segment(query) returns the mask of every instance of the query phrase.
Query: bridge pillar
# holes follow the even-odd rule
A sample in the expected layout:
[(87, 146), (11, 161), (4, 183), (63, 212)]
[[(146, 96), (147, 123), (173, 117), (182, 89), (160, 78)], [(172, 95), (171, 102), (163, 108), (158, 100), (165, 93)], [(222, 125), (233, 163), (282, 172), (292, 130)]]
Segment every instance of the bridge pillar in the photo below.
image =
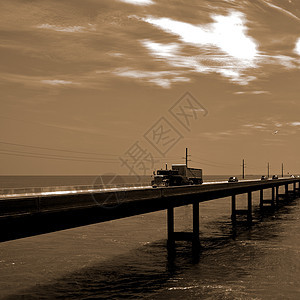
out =
[(200, 202), (196, 201), (193, 204), (193, 232), (175, 232), (174, 229), (174, 207), (169, 207), (167, 210), (167, 229), (168, 233), (167, 234), (168, 236), (167, 245), (170, 250), (174, 248), (176, 239), (178, 241), (182, 240), (183, 241), (192, 241), (193, 251), (198, 249), (200, 248), (199, 227), (199, 203)]
[(286, 201), (289, 197), (289, 193), (288, 184), (285, 184), (285, 199)]
[(271, 198), (272, 199), (263, 199), (263, 190), (264, 189), (260, 190), (260, 208), (262, 209), (264, 208), (264, 204), (271, 204), (271, 208), (274, 208), (275, 204), (275, 188), (273, 187), (271, 187), (271, 193), (272, 191)]
[(295, 195), (298, 196), (299, 196), (300, 190), (300, 181), (298, 181), (298, 189), (297, 186), (297, 182), (295, 182)]
[(231, 204), (232, 204), (232, 208), (231, 219), (234, 226), (236, 223), (236, 195), (232, 195)]
[(175, 240), (174, 239), (174, 207), (169, 207), (167, 210), (167, 227), (168, 235), (167, 246), (169, 247), (173, 247), (174, 245)]
[(247, 221), (248, 225), (251, 225), (252, 223), (252, 193), (250, 192), (248, 192), (248, 206), (246, 210), (242, 209), (243, 210), (237, 210), (236, 207), (236, 195), (232, 195), (232, 213), (231, 215), (232, 223), (235, 227), (236, 223), (236, 216), (239, 215), (246, 215), (247, 217)]
[(252, 224), (252, 193), (250, 192), (248, 192), (248, 206), (247, 221), (248, 225)]
[(276, 204), (278, 207), (279, 203), (279, 186), (277, 186), (275, 187), (276, 193), (275, 192), (276, 195)]
[(200, 246), (200, 242), (199, 233), (200, 235), (199, 228), (199, 202), (197, 201), (193, 203), (193, 236), (192, 241), (193, 245), (193, 249), (198, 249)]
[(263, 189), (261, 189), (260, 192), (260, 208), (263, 208), (263, 200), (264, 202), (263, 195)]

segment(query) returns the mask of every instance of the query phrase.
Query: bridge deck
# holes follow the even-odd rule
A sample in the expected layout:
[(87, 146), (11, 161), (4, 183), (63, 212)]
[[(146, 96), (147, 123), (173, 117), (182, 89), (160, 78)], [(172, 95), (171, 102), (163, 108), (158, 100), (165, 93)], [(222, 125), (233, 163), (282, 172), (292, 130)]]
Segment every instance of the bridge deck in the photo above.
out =
[(76, 191), (56, 193), (38, 193), (27, 195), (0, 198), (0, 241), (2, 241), (54, 231), (127, 217), (166, 209), (170, 207), (176, 207), (191, 204), (195, 202), (202, 202), (225, 197), (299, 182), (299, 179), (287, 178), (289, 179), (269, 180), (263, 181), (259, 180), (247, 181), (243, 181), (235, 183), (215, 183), (191, 186), (185, 186), (162, 188), (155, 188), (150, 187), (142, 188), (125, 188), (105, 190), (100, 190)]

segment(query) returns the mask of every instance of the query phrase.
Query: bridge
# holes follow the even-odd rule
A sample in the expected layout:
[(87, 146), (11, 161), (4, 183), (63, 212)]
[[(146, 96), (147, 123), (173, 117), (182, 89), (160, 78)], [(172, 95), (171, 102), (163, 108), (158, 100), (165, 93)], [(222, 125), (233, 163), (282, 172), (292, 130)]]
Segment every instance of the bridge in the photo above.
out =
[[(300, 188), (300, 178), (283, 178), (275, 180), (247, 180), (231, 183), (226, 182), (206, 183), (198, 185), (156, 188), (148, 187), (139, 187), (103, 189), (98, 189), (94, 187), (65, 191), (37, 192), (7, 195), (0, 198), (0, 242), (46, 233), (123, 218), (163, 210), (167, 211), (168, 246), (173, 246), (176, 240), (191, 240), (194, 248), (200, 245), (199, 233), (199, 203), (226, 197), (231, 197), (231, 218), (234, 226), (238, 215), (245, 215), (247, 224), (252, 225), (252, 193), (256, 191), (260, 192), (260, 207), (270, 206), (274, 208), (286, 200), (298, 195)], [(193, 232), (174, 232), (174, 207), (193, 205)], [(237, 195), (247, 194), (247, 210), (236, 210)], [(267, 188), (272, 190), (271, 199), (264, 199), (264, 192)], [(284, 193), (279, 193), (279, 187), (284, 187)]]

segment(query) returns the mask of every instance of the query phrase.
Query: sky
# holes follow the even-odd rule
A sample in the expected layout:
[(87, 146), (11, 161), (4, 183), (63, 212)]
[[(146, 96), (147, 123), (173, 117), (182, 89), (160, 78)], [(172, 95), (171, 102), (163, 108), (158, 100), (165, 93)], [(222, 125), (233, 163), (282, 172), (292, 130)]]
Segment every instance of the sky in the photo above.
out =
[(300, 0), (217, 0), (189, 0), (64, 0), (11, 0), (0, 2), (0, 82), (1, 88), (0, 117), (0, 175), (90, 175), (113, 174), (151, 175), (153, 171), (175, 163), (185, 163), (185, 149), (188, 148), (189, 167), (203, 168), (204, 174), (219, 174), (240, 175), (243, 158), (246, 163), (246, 174), (266, 174), (268, 161), (272, 174), (279, 173), (283, 162), (285, 175), (300, 173), (299, 149), (300, 145)]

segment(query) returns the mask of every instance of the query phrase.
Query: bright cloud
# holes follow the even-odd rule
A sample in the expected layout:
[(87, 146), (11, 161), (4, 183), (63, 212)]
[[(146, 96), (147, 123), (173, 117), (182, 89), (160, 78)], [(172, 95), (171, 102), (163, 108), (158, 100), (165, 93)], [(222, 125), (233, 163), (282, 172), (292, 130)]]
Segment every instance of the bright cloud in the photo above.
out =
[[(288, 69), (298, 68), (299, 64), (295, 58), (283, 55), (268, 55), (258, 50), (258, 43), (251, 37), (247, 34), (246, 17), (242, 12), (232, 10), (226, 15), (212, 15), (212, 23), (197, 25), (164, 17), (149, 16), (142, 18), (135, 15), (130, 16), (130, 17), (147, 23), (173, 36), (177, 36), (177, 41), (168, 43), (162, 43), (149, 39), (140, 40), (142, 46), (146, 48), (151, 56), (156, 60), (171, 65), (171, 71), (150, 72), (146, 70), (142, 71), (124, 70), (114, 73), (120, 76), (135, 78), (154, 83), (162, 87), (169, 87), (173, 82), (180, 81), (189, 81), (187, 77), (193, 73), (211, 74), (214, 73), (235, 83), (242, 85), (246, 85), (250, 82), (256, 79), (255, 73), (251, 72), (251, 69), (255, 69), (263, 65), (281, 65)], [(238, 92), (235, 94), (250, 94), (257, 95), (270, 93), (267, 91), (248, 91), (246, 92)], [(179, 72), (181, 75), (175, 80), (174, 72)], [(173, 75), (164, 76), (164, 72), (172, 72)], [(132, 3), (137, 1), (123, 0)], [(145, 3), (150, 1), (138, 1)]]
[(300, 39), (299, 37), (296, 43), (296, 46), (294, 50), (299, 56), (300, 54)]
[(256, 129), (266, 129), (266, 124), (264, 123), (259, 123), (255, 124), (244, 124), (243, 127), (251, 128)]
[(300, 126), (300, 122), (292, 122), (288, 124), (291, 126)]
[(41, 80), (42, 83), (52, 85), (64, 85), (77, 84), (79, 84), (71, 81), (62, 80), (59, 80), (55, 79), (57, 80)]
[(125, 68), (121, 68), (114, 71), (115, 74), (119, 76), (131, 78), (139, 79), (156, 84), (157, 85), (164, 88), (170, 88), (172, 83), (179, 82), (186, 82), (190, 80), (191, 79), (181, 76), (181, 72), (161, 71), (156, 71), (158, 72), (150, 71), (144, 71), (136, 70)]
[(142, 44), (150, 50), (154, 55), (157, 54), (163, 58), (165, 58), (170, 57), (170, 58), (174, 57), (174, 55), (178, 54), (180, 47), (181, 46), (177, 43), (173, 43), (165, 44), (153, 42), (149, 40), (146, 40), (142, 41)]
[[(52, 30), (60, 32), (68, 32), (73, 33), (84, 32), (85, 28), (86, 30), (87, 28), (83, 26), (60, 26), (48, 24), (40, 24), (42, 25), (38, 25), (37, 28), (44, 29)], [(88, 28), (94, 30), (94, 25), (90, 24), (89, 23), (90, 28)]]
[(207, 74), (212, 73), (217, 73), (223, 76), (228, 78), (232, 81), (241, 84), (246, 84), (253, 79), (248, 76), (244, 76), (240, 73), (248, 66), (241, 63), (233, 58), (226, 57), (224, 58), (219, 55), (212, 55), (214, 54), (206, 55), (207, 54), (192, 56), (185, 55), (181, 53), (182, 46), (178, 43), (174, 43), (164, 44), (155, 42), (148, 40), (141, 41), (142, 45), (148, 49), (151, 54), (159, 60), (163, 60), (170, 64), (171, 66), (179, 68), (185, 68), (192, 72), (205, 73)]
[(150, 5), (154, 3), (152, 0), (121, 0), (119, 1), (123, 2), (136, 5)]
[(143, 20), (165, 31), (176, 35), (185, 43), (202, 48), (205, 46), (213, 46), (218, 48), (229, 55), (238, 59), (242, 59), (253, 60), (257, 54), (256, 44), (253, 39), (246, 35), (247, 28), (244, 24), (244, 15), (239, 12), (233, 12), (227, 16), (216, 15), (218, 16), (213, 16), (214, 23), (206, 25), (195, 25), (166, 18), (160, 18), (148, 17)]
[[(142, 40), (142, 45), (147, 48), (154, 57), (165, 60), (171, 65), (177, 67), (182, 67), (194, 69), (195, 68), (199, 68), (200, 70), (200, 65), (196, 58), (191, 56), (185, 56), (181, 55), (179, 50), (182, 49), (180, 45), (175, 43), (165, 44), (155, 42), (148, 40), (144, 40), (143, 42)], [(201, 69), (202, 73), (203, 72), (207, 69)]]
[[(205, 25), (195, 25), (184, 22), (173, 20), (169, 18), (161, 18), (147, 17), (142, 20), (170, 34), (176, 35), (180, 38), (177, 43), (167, 43), (163, 44), (149, 40), (141, 40), (142, 45), (147, 48), (151, 55), (159, 60), (163, 60), (168, 63), (173, 67), (190, 69), (187, 71), (202, 73), (217, 73), (224, 77), (228, 78), (232, 81), (244, 85), (256, 77), (243, 75), (246, 69), (256, 67), (255, 59), (259, 56), (254, 40), (246, 35), (247, 29), (244, 23), (244, 15), (239, 12), (231, 12), (228, 16), (216, 15), (211, 16), (215, 22)], [(190, 56), (186, 54), (186, 45), (199, 48), (199, 54)]]
[(239, 94), (237, 95), (242, 94), (251, 94), (255, 95), (264, 94), (270, 94), (270, 92), (268, 91), (241, 91), (233, 93), (235, 94)]

